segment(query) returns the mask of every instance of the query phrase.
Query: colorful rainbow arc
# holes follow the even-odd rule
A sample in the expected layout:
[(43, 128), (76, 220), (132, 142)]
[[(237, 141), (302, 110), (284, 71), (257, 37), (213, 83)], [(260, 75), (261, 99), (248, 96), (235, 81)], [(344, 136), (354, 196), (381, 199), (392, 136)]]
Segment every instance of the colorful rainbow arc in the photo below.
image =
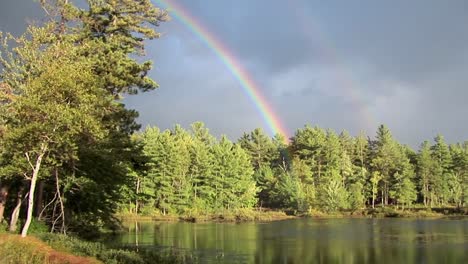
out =
[(163, 0), (157, 1), (168, 8), (171, 15), (179, 20), (204, 42), (220, 59), (240, 84), (246, 94), (250, 99), (273, 135), (280, 134), (284, 136), (286, 141), (289, 135), (276, 114), (265, 98), (261, 93), (259, 88), (252, 78), (228, 48), (220, 41), (205, 27), (182, 6), (173, 1)]

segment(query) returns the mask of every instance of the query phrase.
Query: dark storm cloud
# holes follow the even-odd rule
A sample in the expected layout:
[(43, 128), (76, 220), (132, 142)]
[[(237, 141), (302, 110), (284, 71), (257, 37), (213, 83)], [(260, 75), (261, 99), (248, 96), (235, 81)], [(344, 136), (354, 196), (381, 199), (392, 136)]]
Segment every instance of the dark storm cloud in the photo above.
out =
[[(451, 142), (468, 139), (468, 105), (465, 100), (468, 96), (468, 2), (463, 0), (440, 1), (432, 0), (359, 1), (257, 0), (218, 1), (214, 0), (176, 0), (183, 6), (232, 51), (259, 85), (261, 92), (290, 131), (309, 123), (338, 130), (346, 129), (356, 135), (361, 129), (373, 134), (378, 123), (387, 123), (397, 139), (414, 146), (440, 132)], [(176, 18), (158, 28), (164, 34), (161, 39), (150, 42), (147, 51), (148, 57), (156, 63), (151, 75), (162, 85), (157, 91), (138, 96), (129, 96), (124, 102), (140, 111), (142, 125), (155, 124), (163, 128), (171, 128), (175, 122), (187, 127), (192, 121), (202, 120), (217, 134), (225, 133), (235, 140), (242, 132), (258, 127), (267, 128), (260, 115), (227, 68), (201, 40)], [(26, 17), (35, 17), (36, 12), (42, 12), (29, 0), (3, 0), (0, 5), (0, 28), (20, 32)]]

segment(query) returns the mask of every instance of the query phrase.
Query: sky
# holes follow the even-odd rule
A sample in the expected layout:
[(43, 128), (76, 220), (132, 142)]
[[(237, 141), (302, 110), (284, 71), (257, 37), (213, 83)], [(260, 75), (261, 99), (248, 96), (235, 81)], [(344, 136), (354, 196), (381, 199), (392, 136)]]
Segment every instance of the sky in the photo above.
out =
[[(340, 131), (344, 129), (355, 135), (362, 131), (373, 137), (378, 124), (385, 123), (400, 142), (416, 147), (424, 140), (432, 140), (437, 133), (443, 134), (449, 143), (468, 140), (468, 51), (468, 0), (440, 1), (436, 0), (390, 1), (364, 0), (360, 1), (258, 0), (172, 0), (186, 10), (232, 53), (248, 74), (257, 83), (260, 92), (290, 135), (306, 124)], [(181, 21), (174, 17), (171, 21), (161, 24), (157, 31), (162, 33), (161, 38), (147, 43), (146, 59), (154, 61), (154, 67), (150, 74), (161, 86), (155, 91), (129, 96), (123, 99), (127, 106), (140, 112), (139, 122), (144, 126), (155, 125), (163, 129), (179, 124), (185, 127), (196, 121), (203, 121), (214, 135), (226, 134), (233, 140), (259, 126), (269, 133), (265, 121), (232, 73), (209, 47)], [(24, 31), (26, 23), (39, 19), (42, 11), (34, 0), (0, 0), (0, 30), (19, 34)], [(162, 5), (157, 0), (153, 0), (156, 5)]]

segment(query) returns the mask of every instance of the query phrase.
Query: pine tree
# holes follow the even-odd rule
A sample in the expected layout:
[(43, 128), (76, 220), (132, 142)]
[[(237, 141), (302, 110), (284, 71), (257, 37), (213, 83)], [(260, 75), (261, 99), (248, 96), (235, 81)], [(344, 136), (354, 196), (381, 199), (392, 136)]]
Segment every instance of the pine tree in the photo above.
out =
[(395, 172), (390, 192), (393, 198), (396, 199), (398, 204), (401, 204), (403, 209), (405, 205), (409, 206), (415, 201), (417, 197), (417, 193), (416, 186), (413, 181), (414, 177), (414, 169), (408, 157), (404, 147), (400, 147), (400, 152), (399, 159), (397, 167), (397, 172)]
[(459, 144), (454, 144), (449, 147), (451, 158), (452, 156), (452, 166), (451, 170), (452, 172), (448, 180), (448, 185), (450, 190), (451, 196), (451, 200), (455, 203), (457, 207), (461, 207), (463, 203), (464, 189), (464, 181), (466, 178), (468, 161), (467, 156), (464, 149), (463, 150), (463, 145)]
[(292, 139), (291, 146), (291, 151), (293, 155), (299, 157), (302, 161), (303, 159), (312, 170), (317, 185), (322, 176), (324, 168), (326, 165), (325, 161), (324, 152), (326, 141), (327, 133), (322, 129), (317, 127), (313, 128), (309, 126), (306, 126), (302, 129), (298, 129)]
[(199, 122), (192, 124), (193, 139), (190, 151), (190, 156), (191, 160), (190, 164), (189, 173), (191, 179), (193, 192), (192, 196), (194, 199), (194, 208), (206, 211), (211, 209), (213, 204), (213, 200), (215, 196), (215, 189), (212, 169), (213, 165), (213, 155), (210, 149), (214, 141), (214, 139), (209, 133), (208, 129), (204, 127), (204, 123)]
[(271, 166), (273, 160), (277, 159), (278, 153), (276, 148), (272, 141), (260, 128), (256, 128), (249, 134), (245, 134), (238, 140), (238, 144), (249, 153), (254, 169), (256, 170), (263, 166)]
[(448, 181), (452, 173), (451, 169), (452, 165), (452, 161), (449, 149), (447, 144), (446, 144), (443, 136), (439, 134), (435, 138), (435, 144), (431, 148), (432, 153), (432, 157), (435, 163), (434, 176), (433, 180), (434, 184), (435, 202), (439, 205), (443, 205), (447, 203), (449, 199), (450, 195), (450, 189), (449, 191)]
[(421, 146), (418, 154), (417, 169), (419, 180), (419, 185), (421, 189), (421, 193), (423, 200), (423, 205), (428, 206), (432, 204), (431, 200), (432, 200), (435, 194), (434, 193), (434, 176), (435, 164), (432, 158), (431, 153), (430, 146), (428, 141), (424, 141)]
[(215, 209), (232, 209), (244, 207), (252, 207), (256, 202), (256, 198), (257, 191), (253, 177), (253, 171), (248, 154), (239, 146), (232, 143), (223, 135), (218, 143), (212, 147), (214, 160), (213, 173), (215, 185), (215, 190), (216, 194), (215, 199)]
[(343, 152), (339, 139), (335, 132), (328, 130), (327, 132), (326, 143), (323, 150), (324, 172), (323, 176), (320, 180), (317, 189), (317, 194), (320, 205), (320, 207), (328, 211), (334, 211), (340, 209), (344, 209), (348, 207), (347, 200), (348, 193), (345, 187), (345, 178), (347, 175), (342, 174), (342, 169), (345, 165), (350, 167), (350, 163), (349, 159), (344, 162), (342, 158)]
[(379, 172), (380, 178), (381, 178), (380, 182), (381, 200), (383, 206), (388, 205), (390, 184), (391, 184), (393, 175), (395, 172), (398, 155), (398, 150), (395, 142), (389, 130), (386, 126), (382, 125), (378, 127), (376, 139), (372, 151), (372, 158), (371, 163), (373, 170)]

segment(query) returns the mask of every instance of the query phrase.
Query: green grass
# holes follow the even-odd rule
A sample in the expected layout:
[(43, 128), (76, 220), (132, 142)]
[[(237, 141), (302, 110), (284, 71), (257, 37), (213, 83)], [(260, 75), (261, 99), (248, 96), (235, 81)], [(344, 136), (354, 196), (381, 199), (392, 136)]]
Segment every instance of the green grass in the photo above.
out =
[(44, 234), (39, 237), (53, 248), (80, 256), (88, 256), (93, 257), (105, 263), (112, 264), (117, 264), (121, 263), (128, 264), (171, 263), (196, 263), (196, 258), (193, 256), (184, 254), (169, 250), (165, 251), (145, 250), (140, 250), (137, 252), (130, 249), (116, 249), (108, 248), (104, 245), (98, 242), (92, 242), (81, 240), (77, 238), (69, 236), (56, 234)]
[(85, 257), (78, 257), (67, 252), (57, 250), (36, 238), (31, 236), (23, 238), (18, 235), (6, 234), (2, 234), (0, 237), (0, 255), (1, 263), (10, 264), (21, 264), (25, 263), (32, 264), (52, 264), (69, 263), (94, 264), (103, 263), (93, 258)]

